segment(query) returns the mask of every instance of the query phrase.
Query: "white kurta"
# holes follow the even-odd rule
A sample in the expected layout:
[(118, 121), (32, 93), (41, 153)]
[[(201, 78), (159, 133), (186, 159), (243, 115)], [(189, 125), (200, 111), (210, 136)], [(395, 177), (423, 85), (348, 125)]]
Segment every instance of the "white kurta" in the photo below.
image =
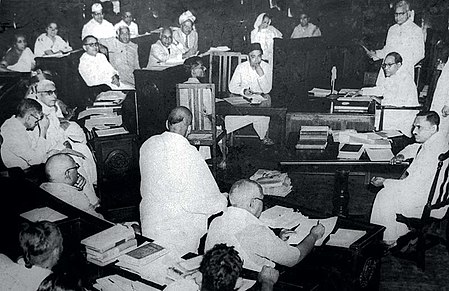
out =
[[(412, 75), (402, 67), (393, 75), (384, 79), (378, 79), (375, 87), (368, 87), (362, 88), (363, 95), (368, 95), (383, 96), (381, 105), (402, 106), (419, 106), (417, 91)], [(384, 112), (383, 129), (395, 129), (399, 130), (406, 136), (411, 137), (411, 131), (415, 117), (418, 111), (416, 110), (385, 110)], [(376, 111), (376, 125), (379, 121), (380, 111)]]
[(14, 71), (21, 72), (31, 72), (35, 65), (35, 59), (34, 61), (35, 56), (31, 50), (31, 49), (27, 47), (22, 53), (16, 64), (7, 66), (7, 69)]
[(196, 30), (192, 30), (192, 31), (189, 35), (185, 35), (182, 31), (181, 29), (177, 29), (173, 31), (173, 37), (174, 41), (178, 42), (182, 47), (182, 52), (183, 54), (189, 51), (190, 49), (190, 53), (186, 56), (185, 55), (186, 58), (190, 57), (194, 55), (198, 52), (198, 34)]
[(317, 37), (321, 36), (321, 32), (319, 28), (315, 25), (311, 23), (307, 23), (309, 24), (305, 27), (299, 25), (295, 27), (292, 33), (291, 38), (300, 38)]
[(23, 264), (13, 262), (10, 258), (3, 254), (0, 254), (0, 286), (2, 290), (21, 291), (36, 291), (41, 283), (46, 277), (52, 273), (51, 270), (39, 267), (40, 266), (32, 266), (32, 268), (28, 268)]
[[(243, 93), (245, 89), (251, 89), (253, 92), (268, 93), (272, 90), (272, 71), (270, 65), (262, 61), (261, 66), (264, 72), (264, 76), (259, 76), (256, 71), (256, 70), (251, 67), (249, 61), (239, 64), (236, 68), (229, 84), (229, 91), (234, 94), (244, 95)], [(266, 116), (225, 116), (225, 126), (228, 133), (232, 132), (250, 124), (253, 124), (254, 129), (261, 140), (266, 136), (269, 127), (270, 117)]]
[(139, 35), (138, 29), (138, 25), (134, 22), (131, 22), (130, 25), (126, 24), (126, 22), (122, 20), (121, 21), (114, 25), (114, 28), (117, 32), (119, 28), (125, 26), (129, 28), (130, 32), (130, 37), (133, 38)]
[(132, 42), (126, 43), (120, 42), (117, 38), (113, 38), (103, 41), (103, 44), (107, 46), (109, 55), (110, 64), (117, 70), (120, 77), (120, 82), (124, 82), (133, 86), (135, 85), (135, 82), (133, 73), (135, 69), (140, 69), (138, 53), (138, 45)]
[(206, 233), (208, 217), (225, 209), (228, 201), (220, 191), (207, 165), (195, 147), (189, 144), (188, 140), (179, 134), (168, 132), (162, 134), (154, 136), (145, 141), (140, 150), (141, 193), (142, 199), (140, 206), (140, 213), (142, 232), (144, 236), (154, 239), (166, 246), (177, 251), (182, 255), (188, 252), (197, 252), (200, 238)]
[(431, 107), (430, 109), (435, 111), (439, 114), (440, 118), (440, 131), (447, 135), (449, 134), (449, 116), (443, 117), (442, 114), (442, 110), (445, 106), (449, 106), (449, 65), (445, 65), (438, 80), (434, 93)]
[(88, 181), (81, 192), (76, 188), (72, 186), (62, 183), (57, 183), (47, 182), (40, 185), (41, 188), (57, 198), (79, 209), (97, 217), (102, 218), (104, 217), (95, 211), (95, 206), (98, 204), (99, 200), (94, 191), (92, 184)]
[(235, 247), (244, 263), (243, 267), (259, 272), (264, 265), (274, 267), (274, 262), (283, 265), (291, 266), (298, 262), (300, 254), (299, 249), (282, 240), (274, 234), (272, 230), (256, 217), (245, 209), (234, 207), (229, 207), (222, 216), (215, 218), (211, 223), (208, 233), (205, 246), (206, 251), (212, 248), (215, 244), (222, 243)]
[[(410, 17), (406, 22), (401, 25), (397, 24), (394, 25), (389, 28), (385, 45), (382, 49), (374, 51), (379, 59), (384, 59), (388, 53), (393, 52), (399, 53), (403, 59), (403, 65), (408, 72), (414, 77), (414, 67), (420, 60), (424, 58), (425, 52), (424, 37), (421, 28), (413, 22)], [(383, 71), (380, 69), (379, 78), (385, 78)]]
[(6, 167), (10, 168), (13, 167), (19, 167), (22, 169), (26, 169), (33, 165), (45, 163), (47, 157), (47, 153), (50, 149), (45, 139), (39, 136), (39, 130), (30, 131), (26, 130), (25, 126), (14, 116), (6, 120), (1, 127), (0, 132), (3, 139), (3, 142), (1, 146), (1, 153), (2, 159)]
[(148, 69), (151, 69), (151, 67), (164, 66), (169, 66), (171, 61), (175, 65), (179, 64), (182, 60), (182, 51), (179, 47), (172, 43), (168, 48), (164, 46), (159, 39), (156, 43), (152, 44), (149, 56), (149, 60), (147, 66)]
[(48, 37), (46, 33), (42, 33), (36, 40), (34, 49), (34, 53), (36, 57), (41, 57), (45, 55), (45, 51), (50, 50), (54, 53), (56, 53), (60, 51), (65, 52), (71, 51), (72, 49), (68, 43), (63, 40), (60, 36), (56, 35), (55, 37), (55, 41), (53, 43), (53, 40), (49, 37)]
[(78, 69), (80, 74), (88, 86), (95, 86), (104, 84), (113, 88), (117, 87), (112, 83), (112, 77), (118, 73), (108, 61), (105, 55), (98, 53), (94, 56), (85, 53), (81, 56)]
[[(432, 182), (437, 168), (438, 160), (438, 156), (449, 149), (447, 137), (440, 133), (436, 133), (427, 140), (417, 154), (420, 144), (415, 143), (406, 147), (400, 154), (403, 154), (405, 158), (415, 158), (407, 170), (408, 176), (402, 180), (392, 179), (386, 179), (384, 183), (384, 188), (378, 192), (373, 205), (370, 222), (375, 224), (379, 224), (385, 226), (384, 241), (393, 241), (397, 239), (408, 232), (407, 226), (396, 221), (396, 212), (411, 217), (420, 217), (424, 206), (427, 201)], [(440, 211), (433, 211), (431, 216), (441, 217), (445, 214), (447, 207)]]
[(91, 35), (97, 38), (97, 39), (101, 39), (115, 37), (116, 35), (116, 31), (111, 23), (105, 19), (104, 18), (101, 24), (96, 21), (96, 20), (92, 18), (91, 20), (84, 25), (82, 31), (81, 35), (81, 39), (84, 39), (86, 36)]

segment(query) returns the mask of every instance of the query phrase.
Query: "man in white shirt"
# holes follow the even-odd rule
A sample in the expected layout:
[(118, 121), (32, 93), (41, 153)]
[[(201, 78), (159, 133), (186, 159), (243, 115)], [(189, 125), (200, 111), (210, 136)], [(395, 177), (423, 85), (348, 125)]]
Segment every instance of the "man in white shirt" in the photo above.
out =
[[(391, 52), (386, 56), (382, 65), (382, 68), (386, 78), (378, 78), (375, 87), (366, 87), (361, 90), (361, 94), (366, 95), (383, 96), (381, 103), (382, 105), (401, 106), (419, 106), (417, 91), (412, 75), (409, 74), (404, 67), (401, 55), (395, 52)], [(383, 128), (384, 130), (393, 129), (399, 130), (406, 136), (411, 137), (412, 125), (418, 110), (400, 110), (388, 109), (384, 111)], [(376, 124), (379, 123), (380, 112), (376, 111)]]
[(250, 180), (238, 180), (231, 188), (229, 195), (231, 206), (227, 208), (223, 215), (216, 218), (211, 222), (206, 240), (205, 250), (209, 250), (215, 245), (219, 243), (225, 243), (228, 245), (234, 246), (239, 253), (244, 263), (244, 267), (255, 271), (259, 271), (266, 265), (274, 268), (274, 263), (291, 267), (300, 262), (312, 249), (316, 241), (324, 235), (324, 226), (320, 224), (312, 227), (308, 236), (300, 243), (296, 246), (291, 246), (285, 241), (294, 232), (290, 231), (282, 231), (278, 238), (272, 230), (259, 219), (263, 209), (263, 198), (264, 196), (262, 188), (258, 183)]
[(113, 25), (108, 21), (104, 19), (103, 14), (103, 6), (99, 3), (93, 4), (91, 9), (92, 13), (92, 19), (84, 25), (82, 31), (81, 35), (81, 39), (83, 39), (87, 36), (91, 35), (97, 38), (97, 39), (101, 39), (112, 38), (116, 36), (115, 30)]
[(440, 115), (441, 119), (440, 128), (440, 132), (449, 136), (449, 65), (446, 63), (442, 69), (442, 71), (437, 83), (434, 93), (430, 110), (436, 111)]
[(197, 253), (200, 239), (207, 232), (207, 221), (210, 216), (224, 210), (227, 205), (226, 195), (221, 193), (206, 163), (196, 148), (190, 144), (186, 137), (190, 132), (192, 113), (185, 107), (177, 107), (170, 112), (167, 121), (167, 131), (159, 135), (153, 136), (144, 142), (140, 150), (141, 195), (142, 199), (140, 206), (140, 215), (142, 234), (161, 243), (168, 248), (176, 251), (182, 255), (188, 252)]
[(114, 28), (118, 33), (119, 28), (125, 26), (129, 28), (130, 37), (133, 38), (139, 35), (138, 29), (138, 25), (133, 21), (132, 13), (129, 11), (124, 11), (122, 14), (122, 20), (116, 24), (115, 23)]
[[(272, 70), (270, 65), (262, 60), (263, 51), (259, 43), (251, 43), (248, 49), (248, 61), (239, 64), (236, 68), (229, 84), (229, 91), (234, 94), (238, 94), (250, 99), (262, 94), (268, 94), (272, 88)], [(227, 132), (230, 133), (243, 127), (252, 124), (262, 143), (266, 145), (273, 145), (274, 143), (268, 136), (267, 132), (269, 127), (270, 117), (266, 116), (225, 116), (225, 124)], [(270, 103), (271, 99), (267, 95), (267, 102)]]
[[(447, 137), (438, 132), (440, 119), (437, 113), (433, 111), (426, 112), (421, 112), (415, 117), (413, 135), (414, 133), (416, 143), (408, 146), (392, 159), (392, 163), (398, 163), (410, 158), (415, 158), (407, 170), (405, 178), (398, 179), (387, 179), (380, 177), (373, 177), (371, 183), (376, 187), (385, 187), (378, 192), (373, 205), (370, 222), (376, 224), (382, 225), (386, 227), (384, 234), (384, 241), (390, 245), (394, 244), (399, 237), (407, 233), (408, 229), (406, 225), (396, 221), (396, 213), (409, 217), (420, 217), (427, 201), (432, 182), (436, 172), (438, 161), (438, 156), (449, 149)], [(440, 218), (446, 214), (447, 206), (437, 211), (433, 211), (430, 215)]]
[(174, 43), (173, 38), (173, 32), (171, 28), (167, 27), (162, 30), (160, 34), (160, 39), (156, 43), (152, 44), (149, 56), (149, 60), (148, 62), (147, 69), (163, 66), (170, 66), (177, 65), (182, 63), (182, 46), (178, 46)]
[[(406, 71), (414, 77), (414, 67), (420, 60), (424, 58), (425, 50), (423, 33), (421, 28), (413, 22), (412, 12), (410, 9), (410, 5), (408, 1), (401, 0), (395, 4), (395, 18), (396, 24), (395, 24), (389, 28), (385, 45), (382, 49), (373, 51), (367, 51), (368, 56), (374, 60), (384, 59), (387, 54), (391, 52), (397, 52), (402, 56), (404, 69)], [(378, 78), (385, 78), (381, 71)]]
[(294, 29), (292, 33), (291, 38), (302, 38), (313, 37), (317, 37), (321, 36), (321, 32), (319, 28), (315, 25), (309, 22), (309, 17), (307, 14), (303, 13), (300, 16), (300, 23)]
[(83, 48), (86, 52), (81, 56), (78, 69), (80, 74), (88, 86), (96, 86), (104, 84), (112, 88), (120, 87), (120, 81), (118, 73), (108, 61), (105, 55), (99, 52), (99, 46), (98, 39), (91, 35), (89, 35), (83, 39)]
[(180, 15), (179, 20), (180, 29), (175, 30), (173, 33), (173, 38), (175, 42), (179, 43), (183, 53), (182, 57), (185, 59), (195, 55), (198, 53), (198, 34), (195, 28), (194, 24), (196, 17), (188, 10)]

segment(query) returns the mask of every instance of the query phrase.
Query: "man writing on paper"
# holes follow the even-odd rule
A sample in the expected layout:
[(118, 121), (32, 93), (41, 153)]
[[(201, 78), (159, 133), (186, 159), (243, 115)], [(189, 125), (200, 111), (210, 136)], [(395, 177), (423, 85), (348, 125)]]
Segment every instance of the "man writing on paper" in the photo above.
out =
[[(395, 24), (389, 28), (385, 45), (382, 49), (373, 51), (367, 50), (367, 53), (369, 57), (376, 61), (377, 60), (385, 58), (387, 54), (394, 51), (399, 53), (403, 57), (404, 63), (404, 70), (414, 77), (414, 67), (420, 60), (424, 58), (425, 51), (424, 38), (421, 28), (413, 22), (413, 18), (412, 16), (414, 12), (410, 10), (410, 5), (408, 1), (401, 0), (396, 3), (395, 8), (395, 18), (396, 24)], [(378, 78), (383, 78), (387, 76), (384, 76), (381, 71)]]
[[(368, 95), (383, 96), (381, 103), (382, 105), (401, 106), (419, 106), (417, 93), (417, 89), (412, 76), (404, 69), (402, 56), (395, 52), (390, 52), (385, 58), (382, 67), (386, 78), (382, 79), (378, 79), (375, 87), (363, 87), (360, 93), (363, 95)], [(399, 130), (406, 136), (411, 137), (411, 132), (412, 126), (417, 110), (399, 110), (389, 109), (384, 111), (383, 129), (395, 129)], [(376, 115), (376, 124), (378, 124), (380, 115)]]
[[(272, 70), (269, 64), (263, 61), (262, 56), (263, 52), (260, 43), (252, 43), (247, 50), (248, 54), (248, 61), (239, 64), (236, 68), (229, 84), (229, 91), (234, 94), (239, 94), (251, 100), (258, 98), (261, 98), (260, 94), (266, 94), (270, 92), (272, 88)], [(225, 121), (227, 132), (230, 133), (243, 127), (252, 124), (261, 141), (265, 145), (273, 145), (274, 142), (269, 138), (267, 133), (269, 127), (270, 117), (266, 116), (226, 116)], [(268, 100), (264, 100), (271, 106), (271, 100), (269, 96), (267, 96)]]
[(291, 246), (285, 241), (293, 232), (282, 232), (278, 238), (271, 229), (258, 219), (263, 211), (263, 198), (264, 196), (262, 188), (258, 183), (250, 180), (238, 180), (231, 188), (229, 195), (231, 206), (225, 211), (223, 215), (214, 219), (211, 224), (208, 233), (206, 241), (205, 249), (208, 250), (218, 243), (224, 243), (234, 246), (244, 261), (244, 267), (255, 271), (259, 271), (266, 265), (273, 267), (275, 263), (291, 267), (295, 265), (303, 259), (312, 249), (316, 241), (322, 237), (324, 233), (324, 227), (321, 223), (312, 227), (308, 236), (300, 243), (296, 246)]
[[(415, 119), (413, 133), (417, 142), (408, 146), (392, 159), (392, 163), (400, 162), (409, 158), (415, 158), (406, 171), (406, 176), (400, 179), (387, 179), (380, 177), (374, 177), (371, 182), (375, 186), (384, 188), (379, 191), (373, 205), (370, 222), (376, 224), (385, 225), (384, 240), (387, 245), (394, 245), (397, 239), (408, 232), (407, 226), (396, 221), (396, 213), (402, 214), (409, 217), (420, 217), (424, 206), (427, 201), (428, 196), (438, 163), (438, 156), (442, 153), (446, 152), (449, 148), (446, 136), (439, 132), (439, 127), (440, 119), (437, 113), (433, 111), (419, 112)], [(445, 215), (446, 207), (432, 213), (432, 216), (441, 217)]]
[(200, 239), (206, 233), (208, 217), (222, 211), (227, 207), (226, 195), (221, 193), (206, 163), (196, 148), (190, 144), (186, 137), (190, 132), (192, 113), (185, 107), (180, 106), (173, 109), (169, 114), (166, 125), (168, 130), (160, 135), (153, 136), (144, 142), (140, 150), (141, 195), (140, 214), (142, 234), (157, 241), (169, 249), (178, 251), (181, 255), (190, 252), (197, 253)]

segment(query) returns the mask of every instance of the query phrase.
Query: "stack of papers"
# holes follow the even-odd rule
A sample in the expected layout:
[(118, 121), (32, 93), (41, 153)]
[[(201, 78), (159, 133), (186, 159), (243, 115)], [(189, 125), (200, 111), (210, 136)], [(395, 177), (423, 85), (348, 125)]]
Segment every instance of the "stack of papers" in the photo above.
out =
[(291, 181), (287, 173), (282, 173), (278, 171), (260, 169), (255, 172), (250, 178), (250, 179), (257, 182), (261, 185), (263, 189), (264, 195), (268, 195), (284, 197), (289, 194), (292, 190)]
[(362, 144), (342, 144), (339, 150), (339, 152), (337, 158), (340, 159), (345, 159), (356, 160), (360, 159), (360, 158), (363, 153), (364, 149)]
[(325, 227), (325, 232), (322, 238), (315, 243), (316, 246), (320, 246), (327, 237), (332, 232), (335, 227), (338, 217), (336, 216), (324, 219), (311, 219), (299, 212), (295, 212), (294, 209), (277, 205), (262, 212), (260, 219), (263, 222), (268, 226), (272, 228), (278, 228), (291, 229), (295, 228), (294, 230), (296, 234), (291, 235), (287, 241), (290, 244), (299, 244), (310, 232), (311, 228), (319, 223)]
[(81, 244), (85, 245), (86, 251), (86, 260), (100, 266), (104, 266), (116, 260), (121, 255), (137, 247), (137, 242), (135, 238), (135, 234), (133, 228), (118, 224), (112, 227), (93, 235), (82, 240)]
[(150, 263), (160, 257), (168, 253), (168, 250), (160, 245), (153, 242), (146, 242), (138, 247), (124, 254), (119, 257), (119, 261), (123, 266), (132, 267), (142, 267)]
[(338, 229), (335, 233), (330, 235), (329, 241), (325, 244), (327, 245), (340, 247), (349, 248), (351, 244), (352, 244), (362, 237), (366, 234), (366, 231), (347, 229)]

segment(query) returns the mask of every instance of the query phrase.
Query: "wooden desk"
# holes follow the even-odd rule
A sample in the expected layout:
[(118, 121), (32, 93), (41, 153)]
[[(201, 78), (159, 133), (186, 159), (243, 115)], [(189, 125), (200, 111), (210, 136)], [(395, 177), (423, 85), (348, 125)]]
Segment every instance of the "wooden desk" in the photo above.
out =
[(216, 103), (216, 114), (221, 116), (232, 115), (247, 115), (264, 116), (268, 116), (272, 118), (270, 122), (270, 128), (269, 132), (274, 133), (278, 133), (277, 141), (278, 140), (282, 146), (285, 142), (284, 135), (285, 137), (285, 129), (287, 108), (283, 107), (270, 107), (271, 103), (263, 103), (259, 105), (243, 104), (236, 105), (232, 105), (225, 101)]

